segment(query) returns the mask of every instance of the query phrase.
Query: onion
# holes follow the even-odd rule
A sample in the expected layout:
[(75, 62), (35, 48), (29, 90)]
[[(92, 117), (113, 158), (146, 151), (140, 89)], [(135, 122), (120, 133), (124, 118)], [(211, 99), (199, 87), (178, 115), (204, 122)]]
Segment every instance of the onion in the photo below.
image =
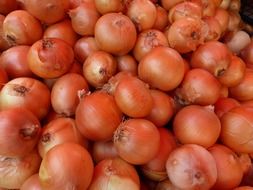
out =
[(120, 110), (126, 115), (132, 117), (144, 117), (150, 114), (153, 104), (153, 100), (151, 95), (150, 90), (145, 83), (138, 78), (134, 76), (127, 76), (129, 77), (124, 77), (117, 85), (115, 89), (114, 95), (115, 101)]
[(216, 8), (214, 16), (220, 24), (222, 33), (223, 34), (227, 31), (229, 22), (229, 14), (227, 10), (222, 8)]
[(116, 73), (117, 69), (117, 62), (115, 58), (110, 54), (104, 51), (95, 51), (90, 55), (88, 56), (83, 65), (83, 74), (88, 83), (92, 86), (96, 88), (101, 88), (104, 84), (108, 82), (109, 78), (113, 76)]
[[(160, 90), (167, 91), (175, 89), (181, 82), (183, 80), (184, 74), (184, 60), (183, 60), (181, 55), (175, 50), (171, 48), (162, 46), (158, 46), (160, 47), (153, 48), (139, 63), (138, 68), (138, 74), (139, 78), (150, 85), (151, 87), (156, 88)], [(160, 77), (163, 76), (162, 78)]]
[(236, 99), (228, 97), (221, 97), (223, 98), (219, 98), (215, 103), (214, 106), (214, 110), (217, 116), (220, 118), (222, 117), (222, 115), (230, 110), (235, 107), (240, 106), (240, 104)]
[(230, 4), (229, 5), (228, 9), (232, 11), (239, 12), (241, 8), (241, 1), (239, 0), (231, 0)]
[(253, 41), (251, 38), (251, 42), (245, 47), (241, 50), (240, 55), (243, 60), (244, 60), (247, 65), (247, 66), (252, 67), (253, 63)]
[(96, 9), (95, 4), (94, 2), (84, 2), (86, 3), (82, 3), (77, 7), (75, 9), (71, 9), (68, 13), (70, 17), (72, 25), (73, 30), (80, 35), (84, 36), (85, 35), (94, 35), (94, 31), (95, 25), (100, 16)]
[(4, 70), (1, 66), (0, 69), (0, 91), (2, 88), (9, 80), (8, 78), (9, 78), (6, 71), (5, 72), (5, 68)]
[(152, 28), (155, 29), (162, 31), (165, 29), (168, 24), (168, 21), (167, 12), (163, 7), (158, 4), (156, 4), (156, 10), (157, 14), (156, 15), (156, 19), (154, 24)]
[(18, 2), (15, 0), (1, 0), (0, 3), (0, 14), (4, 14), (5, 15), (17, 9), (18, 7)]
[(33, 78), (25, 77), (21, 77), (10, 80), (8, 83), (5, 84), (0, 93), (0, 109), (3, 110), (10, 108), (17, 107), (22, 107), (26, 108), (32, 112), (36, 116), (40, 119), (41, 119), (46, 116), (49, 110), (50, 104), (50, 92), (48, 88), (45, 84), (40, 81)]
[(94, 175), (90, 187), (89, 185), (89, 190), (95, 190), (99, 189), (104, 190), (139, 190), (140, 188), (140, 182), (138, 174), (134, 166), (119, 158), (114, 158), (110, 159), (105, 159), (98, 163), (95, 167), (94, 171)]
[(185, 1), (183, 0), (161, 0), (161, 4), (163, 8), (164, 8), (168, 11), (174, 6), (179, 3)]
[(140, 32), (137, 38), (137, 40), (133, 49), (133, 54), (136, 60), (139, 61), (153, 49), (156, 47), (163, 46), (168, 46), (168, 42), (166, 36), (161, 31), (154, 29), (147, 29), (146, 31)]
[(181, 189), (180, 189), (174, 186), (168, 178), (164, 180), (159, 182), (156, 187), (155, 190), (183, 190)]
[(0, 126), (1, 124), (0, 132), (1, 136), (0, 137), (1, 141), (0, 142), (0, 155), (5, 156), (14, 157), (18, 157), (23, 156), (27, 154), (33, 150), (37, 143), (39, 139), (41, 130), (41, 126), (39, 120), (31, 112), (24, 108), (13, 108), (0, 112)]
[(91, 156), (87, 150), (81, 146), (75, 143), (64, 143), (56, 146), (49, 151), (44, 157), (40, 166), (39, 173), (39, 179), (43, 190), (44, 189), (51, 190), (60, 189), (64, 190), (73, 189), (87, 189), (91, 182), (94, 168)]
[(21, 190), (42, 190), (42, 188), (39, 181), (39, 176), (37, 172), (36, 174), (35, 174), (31, 176), (27, 179), (25, 181), (22, 185), (20, 189)]
[(253, 190), (253, 187), (249, 186), (239, 186), (241, 187), (237, 187), (232, 190)]
[(134, 57), (129, 54), (125, 54), (127, 55), (118, 56), (116, 57), (117, 63), (117, 68), (118, 72), (125, 71), (130, 72), (134, 75), (137, 75), (138, 62), (136, 61)]
[(239, 12), (231, 11), (228, 12), (229, 16), (229, 20), (228, 25), (227, 32), (237, 32), (239, 29), (240, 31), (242, 19), (241, 18)]
[(156, 126), (151, 122), (145, 119), (130, 119), (121, 123), (117, 129), (114, 133), (113, 140), (115, 146), (118, 154), (121, 158), (130, 163), (139, 165), (141, 164), (145, 164), (154, 158), (157, 153), (158, 153), (160, 144), (160, 135), (158, 130)]
[(252, 116), (253, 112), (253, 108), (248, 106), (239, 106), (234, 108), (223, 114), (223, 115), (220, 120), (221, 120), (221, 133), (220, 138), (223, 144), (227, 146), (236, 152), (247, 153), (251, 153), (253, 150), (253, 145), (252, 147), (253, 141), (252, 135), (253, 131), (253, 118)]
[(139, 32), (147, 29), (151, 29), (155, 23), (157, 14), (155, 5), (149, 0), (131, 0), (128, 6), (127, 7), (127, 11), (126, 15), (132, 20)]
[(32, 175), (37, 173), (39, 169), (41, 161), (41, 159), (39, 155), (36, 150), (33, 150), (33, 151), (26, 155), (22, 157), (12, 157), (0, 156), (0, 187), (8, 189), (17, 189), (21, 188), (22, 184)]
[(103, 140), (110, 140), (112, 137), (114, 132), (120, 123), (122, 118), (122, 113), (119, 109), (113, 97), (105, 92), (101, 91), (96, 91), (88, 95), (84, 96), (80, 101), (79, 105), (77, 106), (76, 113), (76, 117), (75, 117), (78, 130), (80, 131), (83, 136), (89, 139), (94, 141)]
[(237, 153), (238, 158), (242, 171), (244, 175), (248, 173), (252, 166), (251, 159), (250, 155), (246, 153)]
[(125, 15), (118, 13), (107, 13), (99, 18), (95, 26), (95, 34), (94, 34), (97, 44), (100, 49), (112, 54), (117, 55), (122, 55), (126, 54), (131, 51), (135, 44), (136, 38), (137, 38), (137, 34), (136, 29), (133, 23), (130, 19), (130, 18)]
[(57, 22), (61, 20), (66, 16), (66, 12), (70, 5), (69, 0), (46, 0), (42, 2), (39, 0), (23, 0), (24, 2), (25, 9), (42, 22), (48, 24), (52, 24)]
[(219, 7), (224, 9), (228, 9), (229, 5), (230, 7), (231, 0), (222, 0), (222, 1)]
[(89, 87), (87, 82), (84, 77), (78, 74), (74, 73), (69, 73), (64, 75), (57, 79), (53, 86), (51, 90), (51, 103), (53, 108), (56, 112), (56, 113), (64, 115), (70, 117), (68, 116), (73, 116), (75, 113), (76, 108), (79, 103), (79, 99), (82, 94), (86, 93), (89, 91)]
[(100, 14), (105, 15), (103, 14), (114, 12), (122, 12), (124, 7), (123, 2), (124, 1), (114, 0), (94, 0), (94, 2), (96, 6), (96, 8)]
[(30, 48), (30, 46), (22, 45), (18, 45), (20, 46), (15, 46), (10, 48), (2, 53), (0, 57), (0, 65), (4, 68), (8, 75), (10, 79), (11, 79), (19, 77), (34, 77), (34, 75), (30, 69), (27, 63), (27, 55)]
[(42, 27), (39, 21), (26, 11), (24, 10), (16, 10), (11, 12), (5, 17), (5, 18), (3, 22), (3, 33), (8, 42), (12, 45), (31, 45), (42, 37)]
[(192, 69), (186, 73), (185, 77), (180, 85), (176, 90), (175, 95), (176, 93), (176, 101), (182, 105), (197, 104), (204, 106), (208, 105), (213, 104), (217, 101), (220, 96), (221, 92), (221, 86), (219, 82), (214, 76), (204, 69), (196, 68), (197, 69)]
[(215, 184), (217, 177), (217, 172), (215, 160), (211, 154), (206, 149), (201, 146), (193, 144), (187, 144), (183, 145), (172, 151), (168, 158), (166, 165), (167, 174), (170, 180), (174, 186), (180, 189), (194, 190), (195, 189), (209, 189)]
[(217, 19), (216, 19), (212, 16), (208, 16), (210, 17), (205, 17), (201, 19), (205, 22), (205, 24), (208, 29), (206, 37), (205, 35), (205, 40), (204, 40), (205, 42), (215, 40), (213, 41), (218, 40), (219, 40), (221, 36), (222, 33), (220, 24)]
[(9, 48), (11, 45), (11, 43), (10, 45), (5, 37), (4, 38), (3, 31), (3, 22), (5, 18), (6, 17), (0, 14), (0, 52), (5, 50)]
[(96, 141), (92, 146), (92, 156), (93, 160), (97, 163), (105, 159), (114, 158), (118, 156), (116, 149), (112, 141)]
[(160, 128), (158, 129), (160, 136), (160, 144), (158, 152), (154, 158), (145, 164), (141, 166), (141, 170), (146, 177), (154, 181), (159, 181), (163, 180), (167, 178), (166, 167), (166, 162), (170, 153), (177, 147), (176, 140), (172, 133), (168, 130), (164, 128)]
[(68, 71), (71, 67), (74, 61), (74, 55), (72, 47), (66, 42), (63, 40), (56, 38), (43, 38), (45, 39), (41, 39), (33, 44), (30, 49), (27, 56), (29, 68), (31, 69), (33, 73), (42, 78), (55, 78), (59, 77), (68, 72)]
[(65, 41), (71, 46), (73, 47), (76, 42), (77, 41), (79, 37), (77, 33), (73, 30), (71, 23), (71, 22), (68, 18), (57, 23), (51, 25), (47, 27), (44, 31), (43, 38), (57, 38), (61, 39)]
[(39, 153), (42, 158), (44, 158), (47, 152), (54, 147), (59, 144), (70, 142), (77, 143), (85, 147), (87, 143), (86, 144), (86, 140), (77, 129), (76, 127), (75, 120), (70, 118), (56, 118), (43, 127), (43, 130), (40, 139), (38, 143), (38, 147)]
[(243, 172), (238, 158), (236, 154), (230, 149), (227, 147), (223, 145), (216, 144), (208, 149), (214, 158), (216, 163), (217, 173), (217, 179), (213, 187), (211, 188), (216, 189), (221, 189), (228, 190), (232, 189), (236, 187), (240, 184), (241, 181), (243, 176)]

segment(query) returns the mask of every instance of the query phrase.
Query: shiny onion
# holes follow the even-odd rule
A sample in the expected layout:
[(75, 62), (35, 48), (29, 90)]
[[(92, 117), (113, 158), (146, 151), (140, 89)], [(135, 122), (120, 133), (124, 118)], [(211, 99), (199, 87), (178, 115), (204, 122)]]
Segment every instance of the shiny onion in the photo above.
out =
[(15, 157), (19, 157), (23, 156), (27, 154), (33, 150), (37, 144), (41, 133), (41, 126), (39, 121), (33, 113), (24, 108), (13, 108), (0, 112), (0, 126), (1, 124), (0, 133), (0, 140), (1, 138), (0, 147), (0, 155), (4, 156)]
[(109, 159), (105, 159), (100, 162), (95, 166), (92, 181), (89, 187), (89, 190), (99, 190), (97, 189), (104, 190), (139, 190), (140, 188), (140, 180), (137, 172), (134, 166), (119, 158), (113, 158)]
[(98, 12), (103, 15), (107, 13), (116, 12), (122, 12), (124, 8), (124, 4), (123, 2), (125, 1), (113, 0), (94, 0), (95, 5)]
[(46, 0), (42, 2), (43, 1), (37, 0), (23, 0), (25, 8), (25, 9), (42, 22), (42, 23), (51, 24), (55, 23), (63, 19), (66, 15), (66, 13), (70, 5), (69, 0)]
[(85, 78), (82, 75), (74, 73), (69, 73), (64, 75), (57, 79), (53, 86), (51, 90), (51, 104), (56, 113), (64, 115), (68, 117), (73, 116), (75, 113), (76, 108), (79, 103), (79, 100), (81, 96), (89, 91), (89, 87), (87, 82)]
[(224, 9), (228, 9), (229, 5), (230, 7), (231, 0), (222, 0), (220, 6), (219, 7)]
[(188, 1), (184, 1), (177, 4), (170, 9), (168, 15), (169, 22), (172, 23), (176, 21), (177, 20), (184, 18), (192, 18), (201, 19), (202, 17), (203, 11), (202, 7), (197, 4), (193, 2)]
[(155, 157), (159, 150), (160, 142), (160, 135), (158, 130), (156, 126), (151, 122), (145, 119), (129, 119), (122, 122), (119, 126), (114, 133), (113, 140), (115, 146), (118, 154), (122, 159), (132, 164), (140, 165), (145, 164), (151, 160)]
[(196, 50), (198, 46), (204, 43), (204, 40), (208, 29), (202, 20), (197, 18), (185, 17), (186, 18), (179, 19), (172, 23), (173, 24), (169, 27), (168, 32), (167, 39), (168, 37), (169, 45), (170, 47), (175, 49), (176, 50), (180, 53), (188, 53)]
[(74, 53), (77, 60), (82, 64), (83, 64), (86, 59), (89, 55), (95, 51), (99, 50), (98, 46), (97, 45), (94, 37), (85, 37), (85, 36), (78, 39), (74, 46)]
[(138, 69), (138, 63), (132, 55), (128, 54), (120, 56), (118, 56), (116, 57), (117, 63), (117, 70), (118, 72), (125, 71), (130, 72), (134, 75), (137, 75)]
[(231, 59), (231, 61), (229, 65), (222, 75), (218, 77), (218, 79), (220, 82), (222, 84), (228, 87), (232, 87), (237, 85), (243, 80), (246, 68), (246, 65), (243, 60), (239, 57), (235, 55), (233, 55)]
[(24, 181), (24, 182), (20, 188), (20, 190), (42, 190), (42, 188), (39, 181), (39, 176), (37, 172), (36, 174), (34, 174)]
[(243, 176), (243, 172), (240, 164), (238, 156), (232, 150), (227, 147), (223, 145), (217, 144), (215, 144), (215, 145), (209, 148), (208, 150), (212, 155), (215, 160), (216, 164), (217, 172), (217, 179), (213, 187), (211, 188), (215, 189), (230, 190), (238, 186), (239, 186)]
[(131, 0), (129, 4), (127, 6), (127, 10), (126, 14), (132, 21), (135, 25), (138, 31), (142, 31), (147, 29), (151, 29), (155, 23), (157, 14), (155, 5), (149, 0)]
[(135, 43), (137, 36), (137, 32), (135, 26), (131, 20), (130, 19), (130, 18), (125, 15), (118, 13), (107, 13), (99, 18), (95, 26), (95, 32), (94, 34), (96, 42), (99, 48), (100, 49), (112, 54), (117, 55), (122, 55), (126, 54), (131, 51), (135, 44)]
[(251, 136), (253, 129), (253, 108), (248, 106), (239, 106), (234, 108), (223, 114), (224, 115), (220, 118), (221, 122), (221, 132), (220, 139), (222, 143), (230, 148), (236, 152), (246, 153), (250, 153), (253, 152), (253, 145), (252, 147), (253, 142), (252, 135)]
[(73, 30), (71, 23), (72, 22), (68, 19), (66, 19), (64, 20), (59, 22), (51, 25), (47, 27), (44, 31), (43, 36), (43, 38), (57, 38), (61, 39), (65, 41), (71, 46), (73, 47), (76, 42), (77, 41), (79, 37), (77, 33)]
[(112, 76), (116, 74), (117, 70), (117, 62), (115, 58), (110, 54), (104, 51), (95, 51), (86, 58), (83, 65), (83, 75), (87, 81), (90, 85), (96, 88), (101, 88), (104, 84), (108, 82), (108, 81)]
[(100, 15), (96, 9), (94, 2), (89, 2), (91, 3), (86, 2), (85, 3), (81, 3), (77, 8), (73, 9), (71, 9), (68, 13), (70, 17), (72, 25), (73, 30), (80, 35), (84, 36), (85, 35), (94, 35), (94, 31), (95, 25), (100, 16)]
[(97, 163), (105, 159), (108, 159), (118, 157), (118, 155), (115, 147), (112, 141), (95, 141), (92, 146), (91, 153), (93, 160)]
[[(138, 68), (138, 75), (140, 79), (149, 84), (152, 88), (156, 88), (165, 91), (173, 90), (174, 89), (180, 84), (183, 79), (184, 73), (184, 61), (179, 53), (175, 50), (171, 48), (162, 46), (161, 46), (153, 48), (139, 63)], [(163, 76), (162, 78), (160, 77)]]
[(223, 114), (227, 112), (233, 108), (239, 106), (240, 106), (240, 101), (239, 103), (236, 99), (228, 97), (224, 97), (220, 98), (215, 102), (214, 107), (214, 111), (219, 118), (221, 118)]
[(0, 175), (0, 187), (8, 189), (20, 189), (20, 188), (25, 181), (31, 176), (37, 173), (39, 169), (41, 161), (41, 158), (35, 148), (33, 151), (26, 155), (22, 157), (12, 157), (0, 156), (0, 166), (1, 170)]
[(112, 137), (114, 132), (120, 123), (122, 119), (122, 113), (118, 107), (113, 97), (105, 92), (101, 91), (96, 91), (92, 93), (85, 95), (80, 101), (77, 107), (75, 115), (77, 127), (81, 134), (88, 139), (95, 141), (104, 140), (110, 140)]
[(253, 69), (246, 69), (242, 80), (241, 79), (240, 83), (235, 86), (229, 88), (229, 90), (230, 96), (240, 101), (248, 101), (253, 99), (253, 85), (252, 87), (253, 81)]
[(93, 162), (91, 157), (89, 153), (85, 148), (78, 144), (74, 143), (67, 142), (67, 143), (60, 144), (51, 149), (45, 156), (42, 161), (40, 166), (39, 173), (39, 178), (42, 188), (42, 189), (53, 190), (60, 189), (64, 190), (73, 189), (87, 189), (91, 182), (94, 168)]
[(160, 128), (158, 129), (160, 136), (160, 144), (158, 152), (154, 158), (145, 164), (141, 166), (141, 170), (144, 175), (149, 179), (153, 180), (154, 181), (159, 181), (163, 180), (167, 178), (166, 166), (166, 162), (170, 153), (177, 147), (176, 139), (175, 138), (171, 132), (165, 128)]
[(227, 31), (229, 22), (229, 14), (227, 10), (222, 8), (216, 8), (215, 13), (213, 16), (215, 17), (220, 24), (222, 33), (223, 34)]
[(163, 8), (164, 8), (168, 11), (174, 6), (179, 3), (185, 1), (183, 0), (161, 0), (161, 4)]
[(33, 73), (42, 78), (54, 78), (59, 77), (68, 72), (72, 65), (74, 60), (74, 53), (72, 48), (68, 43), (63, 40), (56, 38), (43, 38), (33, 44), (30, 49), (28, 53), (27, 58), (28, 64)]
[(163, 7), (158, 4), (156, 4), (156, 10), (157, 14), (155, 22), (152, 28), (155, 29), (162, 31), (165, 29), (168, 24), (168, 21), (167, 12)]
[(252, 67), (253, 63), (253, 41), (251, 38), (251, 41), (246, 47), (241, 50), (240, 55), (240, 56), (245, 62), (248, 66)]
[(218, 40), (219, 40), (222, 34), (221, 27), (218, 21), (212, 16), (208, 16), (210, 17), (205, 17), (201, 19), (203, 20), (205, 24), (208, 29), (207, 30), (207, 35), (206, 35), (204, 40), (205, 42), (215, 40), (213, 41)]
[(147, 119), (153, 123), (158, 127), (162, 127), (164, 126), (170, 121), (174, 114), (175, 110), (174, 106), (174, 102), (173, 98), (164, 92), (156, 89), (151, 89), (150, 92), (153, 99), (153, 106), (151, 110), (150, 114), (145, 117)]
[(30, 48), (30, 46), (23, 45), (19, 45), (10, 48), (2, 53), (0, 57), (0, 65), (4, 68), (8, 75), (10, 79), (20, 77), (34, 77), (34, 75), (30, 69), (27, 62), (27, 55)]
[(196, 51), (193, 52), (190, 62), (191, 67), (194, 68), (201, 68), (206, 70), (213, 74), (213, 75), (217, 77), (221, 76), (228, 67), (231, 61), (231, 56), (232, 54), (228, 48), (224, 43), (217, 41), (209, 41), (198, 47)]
[(137, 77), (135, 76), (132, 77), (130, 76), (128, 77), (124, 77), (117, 85), (114, 92), (114, 98), (117, 105), (122, 112), (126, 115), (130, 117), (144, 117), (150, 114), (153, 104), (153, 99), (151, 95), (150, 90), (146, 84)]
[(179, 147), (172, 151), (168, 158), (166, 165), (167, 174), (170, 180), (174, 186), (180, 189), (194, 190), (197, 189), (209, 189), (215, 184), (217, 177), (217, 173), (216, 164), (214, 159), (212, 155), (206, 149), (201, 146), (193, 144), (187, 144)]
[(136, 60), (139, 61), (153, 49), (153, 48), (161, 46), (168, 46), (168, 41), (165, 35), (161, 31), (154, 29), (147, 29), (147, 30), (140, 32), (137, 38), (137, 40), (133, 49), (133, 54)]
[[(220, 134), (221, 128), (221, 124), (219, 119), (215, 113), (211, 110), (205, 107), (197, 105), (190, 105), (183, 108), (176, 114), (174, 119), (173, 122), (173, 131), (174, 133), (176, 138), (183, 144), (195, 144), (200, 145), (206, 148), (207, 148), (215, 144)], [(207, 134), (209, 135), (204, 135)]]
[(197, 69), (192, 69), (186, 73), (185, 77), (180, 85), (176, 90), (176, 95), (175, 97), (177, 102), (183, 105), (196, 104), (202, 105), (204, 106), (208, 105), (213, 104), (217, 101), (220, 96), (221, 88), (221, 86), (219, 82), (212, 74), (205, 70), (204, 69), (196, 68)]
[(17, 0), (1, 0), (0, 3), (0, 14), (6, 15), (7, 14), (17, 9), (18, 8), (18, 4)]
[(22, 107), (26, 108), (36, 115), (39, 119), (41, 119), (46, 116), (49, 110), (50, 104), (50, 92), (48, 88), (45, 84), (40, 81), (33, 78), (24, 77), (20, 77), (11, 80), (7, 83), (5, 85), (2, 89), (0, 93), (0, 109), (3, 110), (10, 108), (17, 107)]
[(39, 142), (38, 143), (38, 150), (41, 157), (44, 158), (47, 152), (54, 147), (59, 144), (64, 144), (62, 143), (70, 142), (77, 143), (85, 147), (87, 143), (86, 144), (86, 140), (77, 129), (76, 127), (75, 120), (71, 118), (57, 118), (51, 121), (43, 127)]
[(24, 10), (16, 10), (11, 12), (5, 17), (5, 18), (3, 22), (3, 34), (4, 36), (11, 45), (31, 45), (42, 37), (43, 31), (42, 32), (42, 27), (39, 21), (26, 11)]

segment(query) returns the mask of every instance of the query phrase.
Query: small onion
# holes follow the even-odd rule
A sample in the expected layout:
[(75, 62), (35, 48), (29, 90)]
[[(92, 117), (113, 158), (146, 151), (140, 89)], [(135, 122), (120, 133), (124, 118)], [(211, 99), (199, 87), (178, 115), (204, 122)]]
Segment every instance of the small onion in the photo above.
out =
[(139, 190), (140, 188), (140, 180), (137, 172), (134, 166), (119, 158), (113, 158), (111, 159), (105, 159), (100, 162), (96, 165), (94, 169), (94, 173), (92, 181), (89, 187), (89, 190)]

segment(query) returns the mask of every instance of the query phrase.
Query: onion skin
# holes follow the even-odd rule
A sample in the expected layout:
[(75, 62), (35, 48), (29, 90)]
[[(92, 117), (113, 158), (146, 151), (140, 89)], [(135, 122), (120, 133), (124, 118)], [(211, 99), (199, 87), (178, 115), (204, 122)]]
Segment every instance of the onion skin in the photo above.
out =
[(222, 97), (218, 99), (214, 105), (214, 111), (219, 118), (221, 118), (223, 114), (235, 107), (240, 106), (240, 101), (239, 103), (236, 99), (228, 97)]
[(3, 110), (14, 107), (24, 107), (31, 111), (33, 113), (40, 119), (44, 118), (48, 112), (50, 107), (50, 92), (48, 88), (45, 84), (40, 81), (33, 78), (25, 77), (19, 77), (8, 81), (2, 89), (0, 93), (0, 106), (1, 110)]
[(136, 190), (140, 189), (140, 180), (137, 172), (134, 166), (119, 158), (113, 158), (111, 159), (105, 159), (100, 162), (95, 166), (93, 178), (91, 183), (89, 187), (89, 190), (98, 190), (96, 189), (105, 190)]
[(244, 60), (246, 64), (252, 67), (253, 63), (253, 41), (251, 38), (251, 41), (247, 46), (242, 49), (240, 53), (240, 57)]
[[(159, 150), (160, 139), (160, 135), (158, 130), (156, 126), (151, 122), (147, 120), (143, 119), (130, 119), (121, 123), (117, 129), (114, 133), (113, 140), (115, 146), (119, 157), (132, 164), (140, 165), (146, 163), (156, 156)], [(152, 141), (149, 140), (152, 139)], [(130, 154), (133, 153), (135, 154)]]
[(18, 4), (17, 0), (2, 0), (0, 3), (0, 14), (6, 15), (7, 14), (17, 9), (18, 8)]
[(4, 70), (1, 66), (0, 69), (0, 91), (4, 85), (9, 81), (9, 78), (5, 70), (5, 68)]
[(35, 174), (31, 176), (27, 179), (25, 181), (22, 185), (20, 189), (21, 190), (42, 190), (42, 188), (39, 181), (39, 176), (37, 172), (36, 174)]
[(135, 59), (134, 57), (129, 54), (127, 54), (122, 56), (118, 56), (116, 57), (117, 63), (117, 70), (118, 72), (125, 71), (132, 73), (135, 77), (136, 76), (138, 71), (137, 72), (138, 67), (138, 63)]
[(112, 137), (114, 132), (120, 123), (122, 119), (122, 113), (117, 106), (115, 101), (113, 97), (105, 92), (97, 91), (85, 96), (81, 99), (79, 104), (76, 110), (76, 121), (77, 127), (83, 136), (89, 139), (94, 141), (105, 140), (110, 140)]
[(91, 152), (93, 160), (97, 163), (105, 159), (113, 158), (118, 157), (118, 155), (115, 147), (112, 141), (105, 141), (107, 142), (101, 141), (97, 141), (93, 143), (92, 148), (92, 152)]
[(238, 106), (225, 113), (221, 118), (221, 132), (220, 139), (222, 143), (230, 148), (236, 152), (245, 153), (249, 153), (253, 152), (253, 140), (252, 136), (253, 128), (253, 108), (248, 106)]
[(115, 0), (94, 0), (94, 2), (96, 6), (96, 8), (100, 14), (104, 15), (104, 14), (112, 12), (122, 12), (124, 8), (124, 6), (123, 1)]
[(10, 45), (5, 37), (4, 38), (3, 31), (3, 22), (5, 18), (5, 16), (0, 14), (0, 52), (1, 52), (8, 49), (10, 46), (11, 48), (11, 43)]
[(201, 146), (193, 144), (186, 144), (172, 151), (168, 158), (166, 165), (167, 174), (173, 185), (179, 188), (184, 189), (190, 190), (201, 189), (209, 189), (215, 184), (217, 177), (217, 172), (216, 165), (215, 161), (213, 157), (206, 149)]
[(51, 190), (60, 189), (64, 190), (75, 189), (80, 190), (87, 189), (91, 182), (94, 168), (93, 164), (92, 159), (88, 151), (80, 145), (73, 143), (65, 143), (58, 145), (53, 148), (46, 154), (41, 163), (39, 171), (39, 179), (43, 190), (44, 189)]
[(22, 185), (28, 178), (34, 174), (38, 173), (41, 161), (41, 158), (38, 153), (35, 148), (35, 150), (34, 150), (28, 154), (22, 157), (15, 157), (17, 158), (10, 157), (0, 156), (0, 185), (2, 188), (11, 189), (19, 189)]

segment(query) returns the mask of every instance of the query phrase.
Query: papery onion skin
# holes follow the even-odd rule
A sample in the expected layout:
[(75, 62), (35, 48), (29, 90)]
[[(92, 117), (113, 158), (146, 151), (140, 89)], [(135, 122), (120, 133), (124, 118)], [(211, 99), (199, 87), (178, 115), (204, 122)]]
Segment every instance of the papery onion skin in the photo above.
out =
[(91, 156), (87, 150), (80, 145), (73, 143), (66, 143), (60, 144), (51, 149), (45, 156), (42, 161), (40, 166), (39, 173), (39, 179), (43, 190), (44, 189), (51, 190), (60, 189), (64, 190), (73, 189), (87, 189), (91, 182), (93, 173), (94, 167)]
[(116, 131), (114, 132), (113, 141), (119, 156), (126, 161), (132, 164), (138, 164), (136, 165), (144, 164), (151, 160), (156, 155), (159, 150), (160, 139), (160, 135), (158, 130), (156, 126), (151, 122), (147, 120), (143, 119), (129, 119), (120, 124)]
[[(167, 91), (175, 89), (181, 82), (183, 80), (184, 72), (184, 62), (181, 55), (175, 50), (171, 48), (162, 46), (158, 47), (156, 47), (149, 52), (139, 63), (138, 68), (138, 75), (140, 79), (147, 83), (153, 88), (157, 88), (164, 91)], [(161, 76), (163, 76), (162, 80)]]
[(126, 54), (130, 52), (134, 46), (137, 36), (137, 32), (135, 26), (128, 16), (118, 13), (107, 13), (99, 18), (95, 26), (95, 32), (94, 34), (96, 42), (99, 48), (100, 49), (112, 54), (117, 55), (122, 55)]
[(82, 134), (84, 136), (88, 139), (95, 141), (104, 140), (110, 140), (112, 137), (114, 132), (120, 123), (122, 118), (122, 113), (118, 107), (113, 97), (105, 92), (101, 91), (97, 91), (85, 96), (81, 99), (79, 104), (77, 107), (75, 115), (77, 127)]
[(179, 147), (173, 151), (171, 153), (168, 158), (166, 165), (167, 172), (168, 176), (172, 183), (174, 185), (179, 188), (184, 189), (192, 190), (197, 189), (209, 189), (215, 184), (217, 177), (217, 172), (216, 165), (215, 161), (213, 157), (206, 149), (201, 146), (193, 144), (187, 144)]
[(28, 110), (24, 108), (10, 108), (12, 109), (5, 110), (0, 112), (0, 121), (1, 127), (0, 132), (1, 130), (0, 141), (0, 155), (4, 156), (15, 157), (20, 157), (25, 155), (32, 151), (36, 146), (38, 142), (41, 132), (41, 125), (37, 117), (32, 113)]
[(54, 84), (51, 90), (51, 104), (54, 110), (59, 114), (61, 114), (70, 117), (68, 116), (73, 116), (75, 113), (76, 107), (78, 106), (79, 102), (79, 98), (80, 93), (86, 93), (89, 91), (89, 87), (88, 83), (84, 77), (82, 75), (74, 73), (69, 73), (64, 75), (57, 79), (57, 80)]
[(243, 172), (239, 162), (238, 156), (230, 149), (224, 145), (216, 144), (207, 150), (211, 153), (215, 160), (217, 169), (217, 178), (216, 182), (212, 188), (213, 189), (221, 189), (228, 190), (232, 189), (236, 187), (240, 184), (241, 181), (243, 176)]
[(239, 106), (230, 110), (223, 115), (220, 120), (221, 120), (221, 132), (220, 139), (222, 143), (230, 148), (236, 152), (247, 153), (251, 153), (253, 150), (253, 143), (252, 134), (251, 136), (253, 129), (253, 108), (248, 106)]
[(54, 147), (59, 144), (70, 142), (77, 143), (85, 147), (86, 145), (86, 140), (81, 134), (76, 127), (75, 120), (71, 118), (66, 118), (62, 117), (64, 118), (57, 118), (51, 121), (43, 127), (39, 142), (38, 143), (38, 150), (41, 157), (44, 158), (47, 152)]
[(94, 175), (91, 183), (89, 187), (89, 190), (98, 190), (96, 189), (105, 190), (139, 190), (140, 188), (140, 180), (137, 172), (134, 166), (119, 158), (113, 158), (109, 159), (105, 159), (100, 162), (95, 166), (94, 171)]
[(13, 45), (31, 45), (42, 37), (43, 32), (42, 27), (39, 21), (26, 11), (24, 10), (17, 10), (10, 12), (5, 18), (3, 24), (3, 33), (8, 42)]
[(2, 89), (0, 93), (0, 109), (3, 110), (14, 107), (24, 107), (31, 111), (33, 113), (40, 119), (41, 119), (46, 116), (49, 110), (50, 106), (50, 92), (48, 88), (45, 84), (38, 80), (33, 78), (25, 77), (19, 77), (8, 81)]
[(38, 173), (41, 161), (41, 158), (38, 153), (35, 148), (35, 150), (34, 150), (28, 154), (22, 157), (10, 157), (0, 156), (0, 185), (2, 188), (11, 189), (19, 189), (22, 185), (28, 178), (34, 174)]
[(33, 73), (42, 78), (55, 78), (59, 77), (68, 72), (68, 71), (71, 67), (74, 61), (74, 53), (72, 48), (68, 43), (63, 40), (56, 38), (44, 38), (34, 43), (31, 47), (28, 53), (28, 64)]
[(35, 174), (31, 176), (27, 179), (25, 181), (22, 185), (20, 189), (21, 190), (42, 190), (42, 188), (39, 181), (39, 176), (37, 172), (36, 174)]

